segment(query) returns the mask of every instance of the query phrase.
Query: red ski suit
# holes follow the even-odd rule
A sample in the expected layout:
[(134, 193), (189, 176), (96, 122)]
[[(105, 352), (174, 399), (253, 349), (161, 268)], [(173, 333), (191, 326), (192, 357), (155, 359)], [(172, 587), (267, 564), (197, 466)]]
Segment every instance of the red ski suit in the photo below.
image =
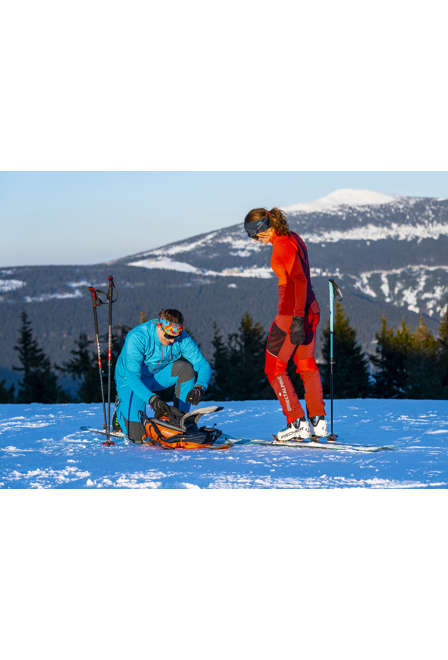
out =
[[(305, 414), (286, 370), (288, 362), (292, 356), (298, 373), (304, 385), (306, 405), (309, 417), (325, 415), (321, 379), (315, 360), (315, 335), (320, 316), (320, 310), (311, 285), (310, 272), (307, 249), (303, 240), (294, 231), (288, 235), (278, 235), (275, 231), (271, 240), (273, 247), (271, 266), (278, 278), (278, 313), (271, 327), (268, 338), (266, 352), (265, 373), (281, 404), (288, 423), (305, 416)], [(290, 328), (293, 316), (305, 317), (305, 342), (297, 347), (290, 342)]]

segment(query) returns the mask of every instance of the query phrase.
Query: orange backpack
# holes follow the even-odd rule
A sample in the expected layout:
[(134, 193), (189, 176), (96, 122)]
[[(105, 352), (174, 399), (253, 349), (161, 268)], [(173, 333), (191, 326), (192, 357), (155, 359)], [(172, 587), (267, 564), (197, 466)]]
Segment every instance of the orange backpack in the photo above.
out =
[(212, 449), (227, 449), (231, 446), (228, 444), (214, 444), (223, 433), (214, 427), (197, 427), (197, 421), (203, 415), (208, 414), (222, 410), (222, 407), (214, 406), (197, 409), (184, 415), (174, 423), (167, 417), (157, 418), (143, 417), (142, 422), (146, 433), (142, 437), (142, 443), (157, 446), (166, 449), (201, 449), (205, 448)]

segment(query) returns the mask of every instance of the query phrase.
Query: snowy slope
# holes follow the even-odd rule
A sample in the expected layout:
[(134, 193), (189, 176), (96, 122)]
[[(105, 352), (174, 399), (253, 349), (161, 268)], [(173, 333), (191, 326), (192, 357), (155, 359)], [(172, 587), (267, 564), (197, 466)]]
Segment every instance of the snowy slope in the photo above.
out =
[[(448, 401), (398, 401), (368, 399), (335, 401), (335, 428), (343, 442), (388, 445), (394, 450), (370, 454), (346, 453), (317, 450), (259, 446), (243, 446), (224, 451), (166, 451), (155, 448), (134, 446), (118, 440), (115, 447), (102, 447), (102, 438), (79, 430), (81, 425), (101, 426), (101, 406), (96, 404), (48, 405), (0, 405), (0, 488), (261, 488), (448, 488)], [(272, 432), (283, 426), (283, 418), (277, 401), (258, 401), (254, 402), (226, 402), (225, 410), (207, 418), (232, 436), (269, 439)]]

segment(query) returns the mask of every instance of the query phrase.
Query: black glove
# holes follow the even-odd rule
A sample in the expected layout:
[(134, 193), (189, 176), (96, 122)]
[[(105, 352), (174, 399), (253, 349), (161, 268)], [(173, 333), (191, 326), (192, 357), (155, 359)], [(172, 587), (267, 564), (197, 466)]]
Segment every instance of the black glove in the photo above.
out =
[(290, 340), (293, 345), (299, 345), (304, 343), (305, 339), (305, 334), (304, 317), (294, 316), (292, 322), (290, 329)]
[(188, 394), (186, 398), (186, 402), (191, 404), (196, 405), (200, 402), (205, 392), (205, 388), (203, 386), (199, 385), (195, 385), (191, 391)]
[(149, 401), (150, 406), (152, 407), (154, 411), (155, 417), (160, 418), (163, 416), (167, 416), (170, 417), (170, 409), (167, 403), (166, 403), (157, 395), (153, 395)]

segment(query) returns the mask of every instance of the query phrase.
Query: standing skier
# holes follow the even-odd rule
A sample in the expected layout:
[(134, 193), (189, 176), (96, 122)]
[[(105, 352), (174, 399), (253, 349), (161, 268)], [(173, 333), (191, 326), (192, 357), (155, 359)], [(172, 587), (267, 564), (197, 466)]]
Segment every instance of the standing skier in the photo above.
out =
[(176, 309), (163, 309), (157, 318), (139, 325), (129, 332), (116, 364), (115, 377), (119, 402), (116, 412), (117, 419), (123, 432), (133, 441), (140, 443), (144, 430), (140, 422), (141, 413), (145, 413), (147, 403), (153, 408), (155, 417), (170, 416), (170, 408), (156, 393), (175, 385), (175, 405), (182, 413), (189, 412), (190, 404), (198, 405), (209, 383), (211, 372), (210, 366), (195, 342), (183, 328), (183, 315)]
[[(271, 267), (278, 278), (278, 313), (271, 327), (267, 342), (265, 372), (272, 387), (280, 402), (288, 423), (287, 427), (277, 433), (278, 440), (305, 439), (313, 436), (324, 437), (328, 435), (320, 376), (315, 360), (315, 344), (316, 330), (320, 317), (320, 310), (311, 285), (309, 262), (306, 245), (300, 236), (289, 230), (285, 215), (280, 209), (274, 208), (269, 211), (263, 208), (255, 208), (245, 216), (244, 225), (249, 237), (265, 244), (271, 243), (273, 247)], [(291, 356), (304, 385), (306, 405), (311, 426), (308, 421), (286, 370)]]

